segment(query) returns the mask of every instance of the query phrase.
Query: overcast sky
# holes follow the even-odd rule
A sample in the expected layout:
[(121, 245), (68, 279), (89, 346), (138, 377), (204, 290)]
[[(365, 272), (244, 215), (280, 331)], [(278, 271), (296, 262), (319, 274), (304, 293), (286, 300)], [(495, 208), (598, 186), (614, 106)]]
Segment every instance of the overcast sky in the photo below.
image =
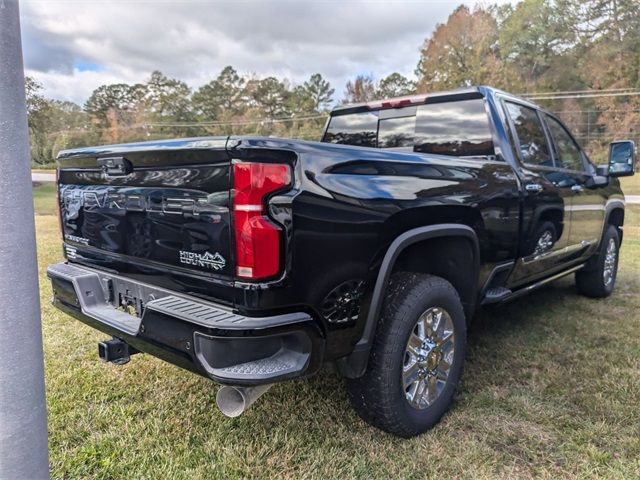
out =
[(22, 0), (21, 5), (22, 34), (26, 71), (44, 85), (46, 96), (82, 104), (97, 86), (108, 83), (143, 82), (154, 69), (183, 80), (195, 88), (213, 79), (225, 65), (232, 65), (242, 73), (254, 73), (261, 77), (272, 75), (299, 83), (317, 71), (330, 80), (336, 91), (336, 99), (341, 98), (346, 81), (358, 74), (371, 74), (379, 78), (396, 71), (412, 77), (423, 41), (461, 2), (471, 6), (477, 1), (415, 0), (297, 0), (136, 0), (132, 1), (118, 0)]

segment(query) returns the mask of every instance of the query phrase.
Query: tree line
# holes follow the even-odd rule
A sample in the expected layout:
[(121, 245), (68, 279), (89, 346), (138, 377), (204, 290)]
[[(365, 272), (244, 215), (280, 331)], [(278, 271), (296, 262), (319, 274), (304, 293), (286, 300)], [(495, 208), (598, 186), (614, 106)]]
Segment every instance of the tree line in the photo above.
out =
[[(348, 81), (341, 96), (337, 98), (335, 88), (318, 72), (299, 84), (270, 76), (243, 75), (228, 65), (210, 82), (194, 90), (181, 80), (169, 77), (158, 71), (152, 73), (145, 83), (104, 85), (97, 88), (83, 105), (49, 99), (41, 95), (41, 86), (32, 78), (26, 78), (27, 102), (33, 161), (40, 164), (49, 163), (61, 149), (81, 146), (171, 137), (236, 134), (273, 135), (307, 139), (319, 139), (329, 109), (336, 102), (348, 103), (483, 84), (495, 86), (514, 93), (567, 92), (554, 98), (542, 98), (537, 102), (562, 116), (593, 155), (601, 155), (610, 139), (626, 137), (638, 140), (640, 120), (640, 10), (637, 0), (524, 0), (516, 5), (457, 7), (444, 24), (438, 24), (420, 48), (414, 81), (396, 72), (378, 80), (369, 75), (359, 75)], [(602, 91), (601, 95), (584, 95), (580, 92)]]

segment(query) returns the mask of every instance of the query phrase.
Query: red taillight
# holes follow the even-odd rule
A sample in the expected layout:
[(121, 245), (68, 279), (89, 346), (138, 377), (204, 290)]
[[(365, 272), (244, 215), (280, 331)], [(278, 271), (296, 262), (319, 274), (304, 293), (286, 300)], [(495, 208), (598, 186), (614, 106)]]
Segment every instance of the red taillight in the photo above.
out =
[(261, 163), (233, 163), (233, 183), (234, 187), (233, 204), (233, 212), (236, 252), (236, 273), (238, 277), (254, 280), (275, 276), (279, 271), (280, 265), (281, 229), (268, 219), (265, 215), (265, 198), (270, 194), (282, 189), (291, 184), (291, 174), (289, 165)]

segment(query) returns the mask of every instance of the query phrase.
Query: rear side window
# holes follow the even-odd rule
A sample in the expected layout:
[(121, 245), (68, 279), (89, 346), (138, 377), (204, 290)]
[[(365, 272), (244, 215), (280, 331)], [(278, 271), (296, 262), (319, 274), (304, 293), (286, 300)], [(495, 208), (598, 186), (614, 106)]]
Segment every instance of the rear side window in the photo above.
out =
[(344, 144), (357, 146), (376, 147), (378, 123), (378, 116), (377, 112), (363, 112), (353, 114), (341, 115), (332, 117), (323, 141), (329, 143)]
[(494, 149), (488, 116), (482, 99), (473, 99), (450, 102), (430, 104), (419, 106), (417, 112), (414, 150), (418, 152), (457, 156), (483, 156), (494, 155)]
[(520, 154), (523, 162), (530, 164), (553, 167), (553, 162), (548, 145), (540, 119), (534, 109), (517, 104), (506, 102), (507, 111), (513, 123), (518, 140)]
[(560, 167), (573, 170), (582, 171), (583, 167), (582, 159), (579, 148), (573, 139), (564, 127), (555, 119), (547, 115), (546, 120), (547, 125), (554, 144)]

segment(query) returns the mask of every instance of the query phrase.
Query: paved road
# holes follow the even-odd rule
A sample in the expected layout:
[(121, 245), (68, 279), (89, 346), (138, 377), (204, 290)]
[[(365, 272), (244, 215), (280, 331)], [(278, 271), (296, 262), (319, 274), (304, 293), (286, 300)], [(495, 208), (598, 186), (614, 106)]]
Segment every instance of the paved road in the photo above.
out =
[[(32, 181), (37, 182), (55, 182), (55, 173), (48, 173), (32, 172)], [(632, 204), (640, 204), (640, 195), (626, 195), (626, 202)]]
[(55, 182), (55, 173), (48, 173), (32, 172), (32, 181), (35, 182)]

